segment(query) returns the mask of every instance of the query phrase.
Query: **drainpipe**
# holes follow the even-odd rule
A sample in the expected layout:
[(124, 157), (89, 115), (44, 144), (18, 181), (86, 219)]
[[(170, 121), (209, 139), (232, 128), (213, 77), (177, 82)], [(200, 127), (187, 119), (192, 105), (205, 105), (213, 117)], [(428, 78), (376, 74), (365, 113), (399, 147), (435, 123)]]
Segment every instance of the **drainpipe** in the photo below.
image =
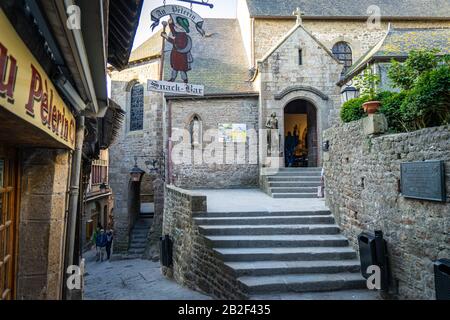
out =
[[(77, 52), (80, 58), (82, 66), (82, 71), (84, 74), (87, 84), (91, 100), (93, 104), (94, 109), (94, 113), (97, 113), (99, 109), (94, 85), (94, 81), (93, 81), (87, 54), (81, 30), (75, 29), (72, 32), (75, 41)], [(67, 12), (69, 7), (75, 5), (74, 0), (64, 0), (65, 11)]]
[(73, 265), (74, 261), (74, 250), (75, 246), (76, 230), (78, 207), (80, 192), (81, 171), (82, 155), (82, 149), (84, 141), (85, 121), (85, 116), (79, 116), (77, 120), (78, 124), (77, 126), (75, 150), (73, 156), (73, 160), (70, 181), (69, 202), (68, 217), (66, 253), (64, 279), (64, 283), (63, 283), (66, 300), (70, 300), (73, 298), (74, 294), (73, 290), (68, 290), (66, 285), (67, 277), (67, 272), (66, 274), (67, 267)]

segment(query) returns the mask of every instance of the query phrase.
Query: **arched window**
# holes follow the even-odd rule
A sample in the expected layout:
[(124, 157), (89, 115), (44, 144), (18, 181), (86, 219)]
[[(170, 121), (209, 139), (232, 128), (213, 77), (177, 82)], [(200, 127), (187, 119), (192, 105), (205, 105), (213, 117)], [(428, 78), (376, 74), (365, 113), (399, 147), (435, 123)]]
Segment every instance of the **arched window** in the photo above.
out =
[(144, 85), (137, 83), (132, 86), (131, 92), (130, 116), (130, 131), (137, 131), (143, 129), (144, 105)]
[(189, 124), (189, 131), (191, 139), (191, 146), (194, 147), (202, 144), (202, 124), (200, 119), (198, 115), (194, 115), (192, 118), (191, 122)]
[(349, 44), (345, 42), (338, 42), (333, 46), (332, 51), (333, 55), (340, 61), (344, 63), (344, 67), (343, 74), (351, 67), (353, 63), (352, 58), (352, 50)]

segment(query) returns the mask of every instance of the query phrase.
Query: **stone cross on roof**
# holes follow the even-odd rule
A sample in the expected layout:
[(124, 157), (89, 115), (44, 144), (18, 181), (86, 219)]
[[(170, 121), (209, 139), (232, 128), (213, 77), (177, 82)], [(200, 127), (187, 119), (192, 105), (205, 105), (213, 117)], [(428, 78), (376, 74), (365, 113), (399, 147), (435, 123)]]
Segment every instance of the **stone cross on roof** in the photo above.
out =
[(298, 6), (295, 11), (294, 10), (293, 15), (297, 16), (297, 24), (302, 24), (302, 17), (304, 14)]

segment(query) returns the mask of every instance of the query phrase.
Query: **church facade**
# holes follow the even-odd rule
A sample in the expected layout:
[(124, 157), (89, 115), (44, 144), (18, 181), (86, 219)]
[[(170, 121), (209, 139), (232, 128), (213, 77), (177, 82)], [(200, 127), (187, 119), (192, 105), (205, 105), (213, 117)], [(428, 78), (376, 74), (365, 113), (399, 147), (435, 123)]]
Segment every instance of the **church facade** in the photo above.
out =
[[(159, 31), (132, 53), (128, 68), (120, 72), (112, 71), (112, 97), (127, 113), (125, 125), (118, 141), (110, 150), (111, 164), (111, 185), (115, 193), (115, 217), (118, 249), (127, 250), (132, 218), (128, 217), (130, 170), (135, 164), (146, 172), (141, 185), (141, 196), (151, 202), (156, 196), (153, 182), (161, 178), (165, 183), (188, 189), (235, 188), (258, 188), (264, 184), (264, 168), (276, 164), (282, 167), (288, 165), (314, 167), (321, 167), (323, 162), (322, 132), (339, 122), (339, 111), (342, 104), (341, 92), (346, 71), (386, 36), (389, 28), (418, 30), (450, 28), (450, 20), (447, 13), (448, 3), (438, 0), (425, 8), (421, 1), (414, 1), (414, 6), (402, 6), (399, 1), (348, 1), (337, 3), (333, 1), (287, 1), (239, 0), (237, 19), (206, 19), (204, 26), (206, 33), (204, 37), (191, 30), (192, 46), (192, 70), (188, 72), (189, 83), (205, 85), (205, 95), (200, 97), (162, 94), (147, 90), (147, 80), (170, 80), (172, 73), (170, 62), (171, 43), (164, 42)], [(280, 141), (276, 156), (265, 149), (267, 123), (274, 113), (278, 124), (279, 136), (271, 139)], [(289, 136), (296, 136), (295, 159), (289, 160), (286, 153)], [(367, 12), (371, 5), (376, 5), (373, 18)]]

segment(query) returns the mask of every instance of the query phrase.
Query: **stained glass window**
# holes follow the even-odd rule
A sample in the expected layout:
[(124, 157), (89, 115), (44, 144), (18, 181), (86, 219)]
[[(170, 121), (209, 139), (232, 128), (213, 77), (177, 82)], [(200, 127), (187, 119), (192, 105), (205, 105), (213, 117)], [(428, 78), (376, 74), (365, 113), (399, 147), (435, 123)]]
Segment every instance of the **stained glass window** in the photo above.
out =
[(141, 84), (135, 84), (131, 90), (131, 96), (130, 119), (130, 131), (137, 131), (143, 129), (144, 105), (144, 86)]
[(352, 50), (348, 43), (344, 42), (338, 42), (333, 46), (332, 51), (332, 52), (336, 58), (340, 61), (344, 63), (344, 67), (343, 74), (351, 67), (353, 63), (352, 58)]

